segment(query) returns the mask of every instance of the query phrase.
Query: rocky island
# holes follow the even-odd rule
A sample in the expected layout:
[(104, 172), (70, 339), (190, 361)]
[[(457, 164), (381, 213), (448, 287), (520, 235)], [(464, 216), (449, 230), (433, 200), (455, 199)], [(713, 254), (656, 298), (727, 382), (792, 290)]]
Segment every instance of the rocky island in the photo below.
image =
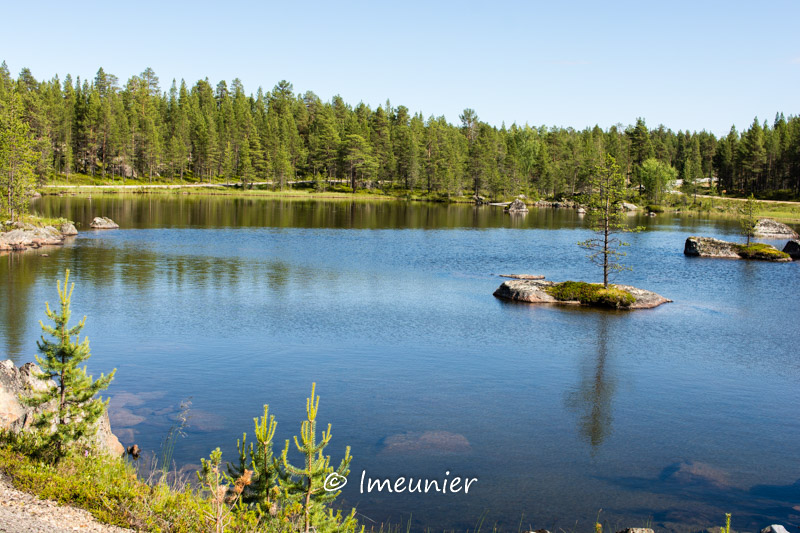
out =
[(540, 279), (514, 279), (504, 282), (494, 293), (495, 297), (516, 301), (543, 304), (583, 305), (621, 309), (648, 309), (673, 301), (656, 293), (626, 285), (609, 285), (608, 289), (604, 289), (602, 284), (568, 281), (559, 283)]
[(780, 251), (773, 246), (762, 243), (752, 243), (748, 245), (720, 240), (715, 238), (690, 236), (685, 240), (684, 254), (688, 256), (716, 258), (741, 259), (747, 259), (780, 262), (788, 262), (793, 259), (788, 253)]
[(77, 230), (71, 222), (65, 221), (58, 225), (58, 228), (52, 225), (39, 226), (25, 222), (17, 222), (5, 225), (7, 230), (0, 233), (0, 252), (5, 251), (21, 251), (31, 248), (38, 248), (42, 246), (57, 245), (62, 245), (66, 237), (77, 235)]
[(794, 230), (785, 224), (776, 221), (771, 219), (759, 219), (754, 228), (754, 235), (757, 237), (767, 239), (798, 239), (798, 234)]

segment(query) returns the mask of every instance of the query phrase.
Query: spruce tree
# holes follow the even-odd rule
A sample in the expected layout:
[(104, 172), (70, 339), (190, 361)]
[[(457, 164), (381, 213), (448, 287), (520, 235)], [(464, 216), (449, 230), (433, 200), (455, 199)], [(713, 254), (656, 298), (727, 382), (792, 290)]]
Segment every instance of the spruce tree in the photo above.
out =
[(50, 309), (49, 303), (46, 303), (46, 315), (54, 324), (46, 325), (40, 321), (43, 332), (55, 339), (50, 341), (43, 336), (37, 343), (41, 356), (35, 356), (43, 372), (35, 376), (44, 381), (55, 380), (56, 386), (34, 394), (24, 400), (27, 405), (39, 407), (53, 402), (54, 408), (45, 410), (35, 418), (34, 426), (40, 433), (44, 445), (57, 461), (67, 453), (72, 445), (82, 438), (92, 436), (96, 430), (95, 424), (105, 410), (109, 401), (94, 397), (107, 388), (112, 380), (116, 370), (95, 380), (86, 373), (86, 367), (78, 367), (90, 357), (88, 337), (80, 341), (80, 333), (85, 324), (86, 316), (75, 326), (68, 326), (71, 315), (70, 306), (74, 283), (67, 289), (70, 270), (66, 270), (63, 288), (59, 279), (57, 286), (61, 306), (60, 313)]

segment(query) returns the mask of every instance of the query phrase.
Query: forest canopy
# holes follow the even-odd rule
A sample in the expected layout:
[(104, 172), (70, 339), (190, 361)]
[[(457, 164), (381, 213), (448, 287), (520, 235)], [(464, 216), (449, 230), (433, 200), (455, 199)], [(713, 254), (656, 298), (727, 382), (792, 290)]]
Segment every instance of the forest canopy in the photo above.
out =
[(75, 173), (104, 177), (173, 180), (270, 181), (282, 189), (301, 179), (323, 185), (329, 180), (342, 180), (355, 188), (398, 188), (446, 196), (483, 193), (498, 197), (520, 194), (551, 196), (580, 193), (589, 181), (592, 171), (609, 153), (618, 163), (630, 186), (649, 196), (659, 195), (664, 187), (654, 176), (678, 177), (689, 188), (703, 182), (729, 192), (758, 193), (782, 191), (795, 196), (800, 192), (800, 117), (777, 114), (771, 124), (757, 119), (741, 134), (734, 127), (721, 139), (708, 132), (673, 131), (662, 126), (649, 128), (641, 117), (634, 125), (579, 129), (511, 124), (498, 127), (481, 121), (476, 111), (466, 108), (455, 126), (441, 116), (426, 116), (387, 102), (374, 109), (363, 103), (347, 104), (339, 95), (324, 103), (314, 92), (295, 93), (292, 84), (282, 80), (270, 90), (247, 94), (239, 79), (214, 85), (206, 78), (189, 86), (183, 79), (164, 88), (155, 72), (148, 68), (124, 82), (100, 68), (92, 81), (68, 76), (39, 81), (25, 68), (14, 80), (4, 62), (0, 68), (0, 105), (18, 97), (36, 154), (35, 174), (39, 184)]

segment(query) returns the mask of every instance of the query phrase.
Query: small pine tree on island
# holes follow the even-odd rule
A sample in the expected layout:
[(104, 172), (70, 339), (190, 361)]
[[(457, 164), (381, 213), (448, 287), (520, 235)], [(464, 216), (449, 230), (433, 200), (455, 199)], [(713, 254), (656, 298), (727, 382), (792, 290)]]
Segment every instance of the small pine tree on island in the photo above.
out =
[(641, 227), (631, 228), (625, 222), (625, 214), (622, 207), (625, 197), (625, 179), (614, 157), (606, 154), (605, 164), (596, 166), (595, 172), (589, 180), (590, 193), (586, 196), (587, 221), (591, 229), (595, 231), (597, 236), (578, 243), (579, 246), (589, 251), (589, 260), (603, 267), (603, 287), (608, 289), (610, 275), (631, 268), (619, 262), (626, 254), (618, 248), (630, 245), (613, 235), (620, 233), (642, 231)]
[(68, 325), (71, 315), (70, 306), (74, 283), (68, 288), (69, 270), (66, 271), (63, 289), (59, 279), (57, 286), (61, 306), (60, 314), (50, 309), (49, 303), (46, 303), (46, 315), (55, 325), (46, 325), (40, 321), (43, 332), (56, 340), (47, 340), (43, 335), (37, 343), (41, 355), (35, 358), (43, 371), (35, 377), (47, 382), (54, 379), (57, 385), (41, 392), (35, 392), (22, 400), (29, 406), (42, 407), (52, 402), (54, 408), (46, 409), (35, 418), (33, 425), (41, 436), (43, 448), (56, 462), (69, 451), (72, 445), (81, 439), (93, 435), (96, 430), (95, 424), (105, 411), (109, 401), (94, 396), (108, 387), (114, 376), (116, 370), (95, 380), (86, 373), (86, 367), (78, 367), (90, 357), (88, 337), (80, 341), (80, 334), (85, 324), (86, 316), (73, 328)]
[(757, 202), (752, 193), (750, 195), (739, 210), (740, 218), (741, 232), (746, 238), (746, 246), (750, 246), (751, 238), (755, 236), (755, 230), (758, 220), (756, 215), (757, 207)]

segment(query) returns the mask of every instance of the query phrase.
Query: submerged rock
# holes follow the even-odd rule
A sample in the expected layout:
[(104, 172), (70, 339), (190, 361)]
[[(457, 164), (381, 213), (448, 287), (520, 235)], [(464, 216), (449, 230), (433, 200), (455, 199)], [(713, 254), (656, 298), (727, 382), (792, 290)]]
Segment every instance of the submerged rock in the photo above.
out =
[(757, 223), (754, 230), (756, 237), (771, 239), (794, 239), (798, 238), (798, 234), (787, 225), (771, 219), (760, 219)]
[(107, 217), (96, 217), (91, 221), (90, 227), (94, 229), (118, 229), (119, 225), (114, 222), (114, 221)]
[(773, 524), (763, 529), (762, 529), (760, 533), (788, 533), (784, 526), (777, 524)]
[(789, 254), (794, 260), (800, 259), (800, 241), (796, 240), (790, 240), (783, 249), (783, 252)]
[(752, 243), (749, 247), (742, 244), (725, 241), (713, 238), (692, 236), (686, 239), (684, 250), (684, 254), (690, 256), (717, 258), (744, 259), (752, 259), (779, 262), (791, 261), (791, 257), (778, 250), (773, 246), (761, 243)]
[(507, 274), (505, 275), (499, 275), (500, 277), (516, 279), (529, 280), (539, 280), (546, 279), (544, 275), (519, 274)]
[[(505, 282), (494, 292), (494, 296), (499, 298), (530, 303), (572, 305), (582, 305), (578, 300), (558, 300), (547, 292), (547, 288), (558, 284), (552, 281), (525, 279), (513, 279)], [(630, 293), (635, 301), (626, 309), (649, 309), (672, 301), (656, 293), (631, 286), (615, 284), (615, 287)]]
[(383, 439), (381, 453), (419, 453), (436, 454), (465, 453), (470, 451), (470, 444), (464, 435), (445, 431), (439, 430), (435, 431), (413, 432), (391, 435)]
[(521, 199), (516, 199), (504, 209), (510, 213), (521, 213), (528, 212), (529, 210), (525, 203)]
[[(27, 363), (17, 368), (12, 360), (0, 361), (0, 428), (14, 432), (29, 429), (36, 415), (47, 410), (54, 409), (57, 404), (49, 403), (35, 409), (31, 407), (22, 405), (20, 401), (20, 394), (28, 394), (32, 391), (42, 392), (51, 387), (57, 387), (56, 383), (52, 380), (46, 382), (39, 379), (35, 376), (41, 373), (41, 369), (33, 363)], [(102, 453), (119, 456), (125, 451), (118, 439), (111, 431), (108, 414), (104, 413), (96, 423), (97, 433), (88, 441)]]

